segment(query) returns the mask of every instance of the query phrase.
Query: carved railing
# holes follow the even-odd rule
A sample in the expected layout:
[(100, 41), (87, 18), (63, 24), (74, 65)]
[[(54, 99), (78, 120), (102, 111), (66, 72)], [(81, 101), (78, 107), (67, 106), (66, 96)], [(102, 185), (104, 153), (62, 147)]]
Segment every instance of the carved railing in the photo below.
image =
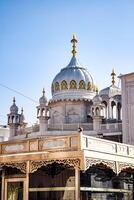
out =
[(109, 123), (105, 124), (101, 124), (101, 126), (100, 130), (104, 133), (109, 133), (112, 132), (110, 133), (115, 132), (121, 132), (122, 130), (122, 123)]

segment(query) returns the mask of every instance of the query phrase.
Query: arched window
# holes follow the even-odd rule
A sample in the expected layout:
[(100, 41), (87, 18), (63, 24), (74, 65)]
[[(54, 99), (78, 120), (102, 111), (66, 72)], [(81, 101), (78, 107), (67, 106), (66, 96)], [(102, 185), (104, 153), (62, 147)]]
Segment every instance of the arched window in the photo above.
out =
[(61, 83), (61, 90), (64, 90), (68, 89), (68, 86), (66, 81), (64, 79)]
[(79, 89), (85, 89), (85, 83), (82, 79), (79, 83)]
[(108, 118), (108, 111), (107, 102), (105, 101), (102, 102), (103, 107), (102, 111), (102, 115), (104, 118)]
[(55, 84), (55, 91), (59, 91), (60, 89), (59, 83), (57, 81)]
[(96, 107), (95, 112), (96, 116), (99, 116), (100, 115), (100, 111), (98, 107)]
[(111, 115), (112, 119), (116, 119), (116, 104), (113, 100), (111, 103), (111, 111), (112, 117)]
[(70, 89), (77, 89), (77, 84), (75, 80), (72, 80), (70, 83)]
[(54, 92), (54, 85), (52, 83), (51, 91), (52, 89), (52, 95)]
[(92, 90), (92, 83), (90, 82), (88, 82), (87, 90)]

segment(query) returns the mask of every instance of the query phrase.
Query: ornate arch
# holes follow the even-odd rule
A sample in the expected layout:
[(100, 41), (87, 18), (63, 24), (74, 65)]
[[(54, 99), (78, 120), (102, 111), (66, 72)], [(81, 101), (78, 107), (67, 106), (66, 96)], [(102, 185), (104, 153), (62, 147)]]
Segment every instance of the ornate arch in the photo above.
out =
[(60, 86), (58, 82), (56, 82), (55, 85), (55, 91), (59, 91), (60, 90)]
[(86, 88), (85, 85), (86, 85), (84, 80), (81, 80), (79, 83), (79, 89), (85, 89)]
[(117, 170), (118, 175), (121, 171), (133, 171), (134, 173), (134, 164), (127, 163), (119, 162), (118, 162), (118, 172)]
[(16, 162), (12, 163), (14, 162), (11, 162), (7, 163), (0, 163), (0, 167), (6, 167), (4, 166), (18, 169), (23, 173), (26, 173), (26, 166), (27, 166), (26, 162), (18, 162), (14, 163)]
[(40, 161), (30, 161), (30, 173), (34, 173), (35, 172), (40, 168), (43, 166), (45, 166), (49, 164), (51, 164), (55, 162), (59, 164), (64, 164), (65, 166), (69, 166), (75, 168), (80, 168), (80, 160), (78, 159), (68, 159), (66, 160), (54, 160)]
[(67, 90), (68, 88), (67, 82), (64, 80), (61, 82), (61, 90)]
[(70, 83), (70, 89), (77, 89), (77, 84), (75, 80), (71, 80)]
[(104, 160), (100, 159), (86, 158), (86, 164), (85, 169), (86, 167), (85, 171), (86, 170), (91, 167), (94, 166), (100, 166), (98, 165), (102, 166), (102, 165), (113, 170), (114, 173), (117, 173), (116, 166), (116, 165), (115, 161)]

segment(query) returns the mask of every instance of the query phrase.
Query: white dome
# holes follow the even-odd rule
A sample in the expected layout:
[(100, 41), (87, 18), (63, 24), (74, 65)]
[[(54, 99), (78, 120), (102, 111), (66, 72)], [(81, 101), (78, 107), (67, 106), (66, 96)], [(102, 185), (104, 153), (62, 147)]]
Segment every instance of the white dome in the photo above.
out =
[(83, 67), (76, 58), (74, 55), (71, 59), (70, 63), (57, 74), (52, 83), (52, 95), (53, 99), (59, 100), (60, 99), (64, 99), (71, 98), (76, 99), (81, 98), (92, 99), (94, 95), (95, 85), (94, 87), (94, 82), (92, 77), (86, 68)]

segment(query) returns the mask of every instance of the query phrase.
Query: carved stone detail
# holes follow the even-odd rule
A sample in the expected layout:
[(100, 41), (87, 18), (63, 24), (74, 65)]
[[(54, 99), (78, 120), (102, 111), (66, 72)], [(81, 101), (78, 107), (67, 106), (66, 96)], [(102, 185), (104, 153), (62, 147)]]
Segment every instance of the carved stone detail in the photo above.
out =
[(117, 171), (118, 175), (121, 171), (126, 170), (127, 172), (127, 169), (130, 169), (134, 171), (134, 164), (127, 163), (119, 162), (118, 163), (118, 173)]
[(38, 161), (30, 161), (30, 173), (33, 173), (43, 166), (45, 166), (49, 164), (51, 164), (55, 162), (59, 164), (64, 164), (65, 166), (69, 166), (75, 168), (80, 168), (80, 160), (78, 159), (68, 159), (66, 160), (52, 160)]
[(22, 173), (26, 173), (26, 162), (22, 162), (18, 163), (20, 162), (14, 163), (16, 162), (12, 163), (14, 162), (10, 162), (6, 163), (0, 163), (0, 167), (4, 167), (5, 166), (19, 169)]
[(112, 161), (100, 159), (86, 158), (86, 164), (85, 168), (87, 168), (85, 170), (89, 169), (88, 168), (93, 166), (94, 164), (94, 166), (97, 165), (102, 164), (109, 168), (113, 170), (113, 172), (117, 173), (116, 172), (116, 165), (115, 161)]

